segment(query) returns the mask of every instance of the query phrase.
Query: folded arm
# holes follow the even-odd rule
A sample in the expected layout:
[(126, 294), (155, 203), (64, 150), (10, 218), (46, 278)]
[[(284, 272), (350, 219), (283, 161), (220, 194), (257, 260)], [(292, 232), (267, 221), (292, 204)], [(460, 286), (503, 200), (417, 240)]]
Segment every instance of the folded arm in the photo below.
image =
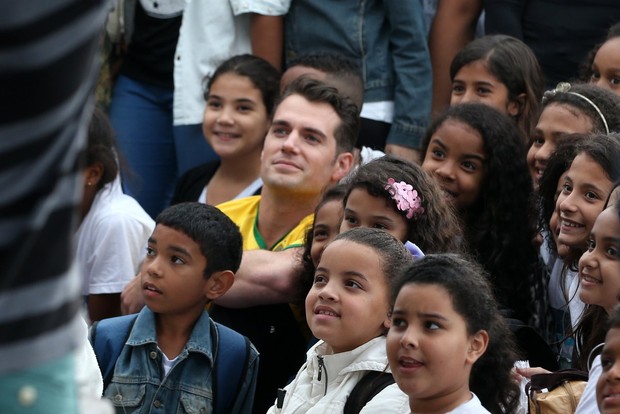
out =
[(235, 277), (235, 281), (229, 291), (214, 302), (220, 305), (233, 308), (247, 307), (261, 305), (292, 302), (297, 298), (299, 291), (298, 279), (301, 269), (301, 248), (293, 248), (281, 251), (255, 250), (244, 251), (240, 268)]

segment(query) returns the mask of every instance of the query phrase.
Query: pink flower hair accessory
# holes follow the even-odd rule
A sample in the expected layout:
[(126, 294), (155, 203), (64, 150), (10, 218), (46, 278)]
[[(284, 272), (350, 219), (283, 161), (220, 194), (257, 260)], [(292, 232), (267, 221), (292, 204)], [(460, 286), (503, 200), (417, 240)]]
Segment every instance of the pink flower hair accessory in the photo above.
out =
[(413, 189), (412, 185), (408, 184), (404, 181), (396, 182), (393, 178), (389, 178), (385, 188), (396, 203), (397, 209), (400, 211), (406, 212), (406, 216), (408, 219), (417, 218), (424, 213), (424, 209), (421, 204), (421, 200), (417, 191)]

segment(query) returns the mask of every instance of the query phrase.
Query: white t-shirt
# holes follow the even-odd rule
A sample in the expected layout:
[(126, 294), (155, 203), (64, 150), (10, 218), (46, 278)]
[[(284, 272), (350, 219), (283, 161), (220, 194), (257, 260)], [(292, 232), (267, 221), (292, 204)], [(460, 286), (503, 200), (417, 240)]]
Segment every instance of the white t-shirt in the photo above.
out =
[(202, 124), (205, 104), (203, 94), (203, 79), (214, 72), (218, 65), (232, 56), (252, 52), (250, 38), (250, 18), (252, 13), (269, 16), (279, 16), (287, 14), (291, 0), (186, 0), (186, 4), (174, 59), (174, 82), (173, 121), (174, 125)]
[[(472, 397), (470, 400), (450, 411), (445, 414), (490, 414), (489, 411), (484, 408), (479, 400), (475, 394), (471, 393)], [(412, 414), (410, 411), (408, 414)]]
[(591, 367), (590, 366), (588, 381), (576, 409), (575, 414), (599, 414), (596, 398), (596, 385), (602, 372), (601, 360), (601, 356), (597, 355), (594, 360)]
[[(256, 191), (263, 186), (262, 178), (258, 177), (258, 178), (233, 198), (238, 199), (248, 197), (255, 195)], [(203, 189), (197, 201), (201, 203), (205, 204), (207, 203), (207, 199), (208, 185), (203, 188)]]
[(121, 292), (126, 283), (130, 281), (136, 274), (139, 266), (145, 255), (148, 238), (154, 229), (155, 223), (151, 218), (142, 208), (135, 199), (123, 193), (119, 176), (113, 182), (106, 185), (98, 192), (88, 213), (80, 225), (75, 235), (77, 249), (76, 258), (83, 280), (82, 295), (117, 293)]

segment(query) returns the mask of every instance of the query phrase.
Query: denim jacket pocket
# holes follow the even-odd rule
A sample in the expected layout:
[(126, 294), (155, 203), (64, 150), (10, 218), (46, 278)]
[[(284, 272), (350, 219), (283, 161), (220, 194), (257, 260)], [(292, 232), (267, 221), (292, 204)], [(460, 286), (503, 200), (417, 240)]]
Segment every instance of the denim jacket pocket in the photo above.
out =
[(178, 409), (177, 414), (205, 414), (213, 412), (210, 408), (212, 404), (210, 400), (204, 396), (193, 394), (184, 393), (180, 399), (181, 403)]
[(145, 384), (123, 384), (111, 383), (108, 389), (116, 391), (109, 393), (105, 396), (110, 399), (114, 407), (123, 407), (123, 412), (130, 413), (139, 412), (144, 403), (146, 388)]

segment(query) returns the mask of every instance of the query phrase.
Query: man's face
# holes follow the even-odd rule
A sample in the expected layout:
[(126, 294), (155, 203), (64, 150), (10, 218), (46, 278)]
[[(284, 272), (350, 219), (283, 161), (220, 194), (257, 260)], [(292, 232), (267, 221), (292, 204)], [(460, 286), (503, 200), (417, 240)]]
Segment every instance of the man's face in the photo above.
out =
[(290, 95), (276, 109), (271, 127), (266, 137), (261, 159), (261, 176), (266, 187), (278, 192), (284, 191), (303, 196), (317, 196), (328, 186), (335, 183), (347, 173), (351, 167), (352, 153), (342, 153), (337, 155), (335, 133), (341, 121), (334, 109), (328, 103), (310, 102), (300, 95)]

